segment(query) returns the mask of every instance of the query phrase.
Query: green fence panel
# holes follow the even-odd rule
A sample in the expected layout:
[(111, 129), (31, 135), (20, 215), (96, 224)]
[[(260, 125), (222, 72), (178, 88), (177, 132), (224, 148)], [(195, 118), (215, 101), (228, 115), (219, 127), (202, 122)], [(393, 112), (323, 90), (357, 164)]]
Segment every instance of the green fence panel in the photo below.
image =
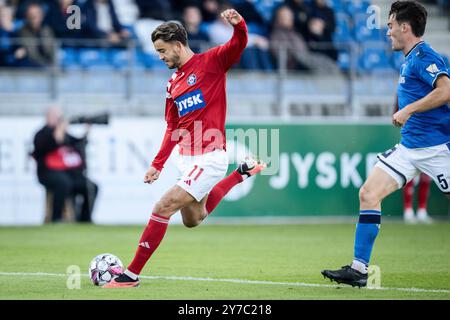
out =
[[(247, 190), (241, 191), (244, 195), (233, 200), (227, 199), (220, 204), (214, 215), (225, 217), (272, 216), (350, 216), (357, 215), (359, 211), (358, 191), (376, 160), (376, 155), (394, 146), (400, 139), (399, 129), (390, 125), (378, 124), (309, 124), (257, 124), (235, 124), (227, 126), (227, 141), (236, 140), (236, 132), (245, 133), (249, 136), (266, 132), (269, 139), (259, 139), (256, 152), (260, 153), (263, 140), (269, 141), (268, 150), (277, 149), (275, 144), (269, 140), (271, 136), (279, 135), (279, 158), (274, 154), (267, 153), (270, 157), (279, 159), (279, 167), (276, 174), (256, 176), (252, 182), (246, 180)], [(428, 206), (430, 215), (448, 216), (449, 205), (447, 200), (434, 184), (432, 184)], [(403, 209), (402, 191), (397, 191), (383, 201), (382, 208), (384, 216), (401, 216)], [(236, 165), (231, 163), (229, 171), (234, 170)], [(251, 148), (248, 138), (244, 144)]]

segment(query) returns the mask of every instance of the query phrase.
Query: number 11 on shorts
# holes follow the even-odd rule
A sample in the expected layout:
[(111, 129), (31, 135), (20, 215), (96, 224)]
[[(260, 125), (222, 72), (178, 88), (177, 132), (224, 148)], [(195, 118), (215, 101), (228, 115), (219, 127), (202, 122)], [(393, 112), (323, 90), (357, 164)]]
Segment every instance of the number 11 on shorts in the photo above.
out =
[(191, 178), (195, 173), (195, 177), (194, 175), (193, 181), (196, 181), (203, 172), (205, 170), (202, 168), (198, 167), (198, 165), (194, 165), (194, 167), (190, 173), (189, 173), (188, 177)]

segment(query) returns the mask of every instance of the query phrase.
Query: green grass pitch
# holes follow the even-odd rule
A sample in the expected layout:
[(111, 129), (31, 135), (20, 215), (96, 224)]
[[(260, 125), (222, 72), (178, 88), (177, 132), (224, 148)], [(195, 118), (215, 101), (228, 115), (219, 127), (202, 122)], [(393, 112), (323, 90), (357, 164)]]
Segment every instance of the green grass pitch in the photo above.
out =
[[(233, 225), (219, 225), (207, 224), (191, 229), (176, 225), (171, 225), (160, 247), (144, 269), (142, 275), (149, 276), (142, 280), (139, 288), (108, 290), (93, 286), (87, 276), (88, 264), (95, 255), (106, 252), (117, 254), (126, 266), (132, 258), (143, 227), (139, 226), (52, 225), (40, 227), (0, 227), (0, 299), (214, 299), (416, 299), (450, 299), (450, 223), (444, 222), (428, 225), (406, 225), (399, 223), (387, 222), (382, 225), (374, 250), (371, 263), (380, 267), (382, 290), (352, 288), (335, 284), (323, 279), (319, 271), (325, 268), (337, 268), (349, 263), (352, 259), (355, 224)], [(82, 274), (80, 289), (68, 289), (66, 271), (69, 265), (79, 266)]]

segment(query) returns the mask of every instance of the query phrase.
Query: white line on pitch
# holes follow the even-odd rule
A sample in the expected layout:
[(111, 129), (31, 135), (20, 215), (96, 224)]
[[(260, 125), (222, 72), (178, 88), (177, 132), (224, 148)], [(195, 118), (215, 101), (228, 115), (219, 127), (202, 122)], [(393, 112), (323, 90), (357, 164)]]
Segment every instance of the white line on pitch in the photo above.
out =
[[(257, 280), (233, 279), (208, 278), (198, 277), (165, 276), (140, 276), (141, 279), (156, 280), (192, 281), (219, 282), (235, 283), (246, 284), (269, 285), (294, 286), (297, 287), (310, 287), (333, 288), (340, 287), (336, 285), (319, 284), (296, 282), (281, 282)], [(429, 293), (443, 293), (450, 294), (450, 290), (444, 289), (434, 289), (412, 288), (404, 288), (382, 287), (372, 290), (387, 290), (408, 292)], [(65, 277), (69, 274), (39, 272), (33, 273), (11, 272), (0, 272), (0, 276), (44, 276)], [(365, 288), (366, 290), (370, 290), (369, 288)], [(82, 276), (88, 276), (83, 274), (82, 274)]]

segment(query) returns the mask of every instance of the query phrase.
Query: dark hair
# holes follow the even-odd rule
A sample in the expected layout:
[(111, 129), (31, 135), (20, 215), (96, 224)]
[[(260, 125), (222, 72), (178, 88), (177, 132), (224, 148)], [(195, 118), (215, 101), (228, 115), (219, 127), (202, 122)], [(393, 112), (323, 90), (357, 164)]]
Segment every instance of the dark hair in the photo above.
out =
[(171, 42), (178, 41), (182, 43), (182, 44), (186, 46), (188, 41), (187, 40), (187, 33), (184, 27), (180, 23), (172, 21), (170, 21), (162, 24), (157, 27), (152, 33), (151, 37), (153, 42), (159, 39), (166, 42)]
[(413, 34), (417, 37), (421, 37), (425, 32), (426, 23), (427, 19), (427, 12), (424, 6), (416, 1), (397, 1), (392, 4), (390, 9), (389, 16), (395, 15), (395, 19), (399, 24), (405, 22), (410, 24)]

